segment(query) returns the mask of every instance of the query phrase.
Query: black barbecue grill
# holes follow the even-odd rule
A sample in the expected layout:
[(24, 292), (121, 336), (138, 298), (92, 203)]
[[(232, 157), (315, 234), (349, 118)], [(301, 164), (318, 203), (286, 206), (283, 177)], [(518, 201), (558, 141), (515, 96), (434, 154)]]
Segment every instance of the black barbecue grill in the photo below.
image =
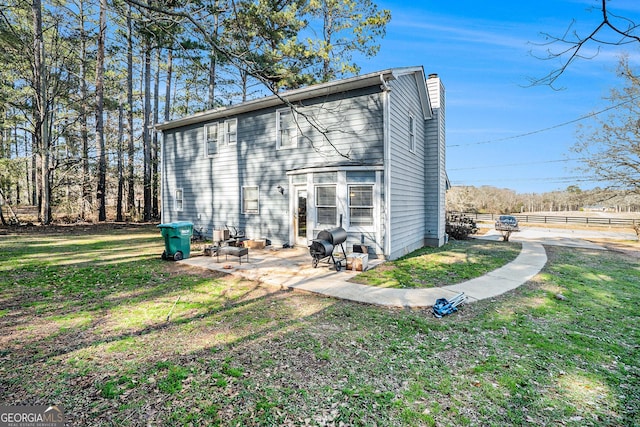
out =
[[(343, 243), (347, 240), (347, 231), (341, 227), (337, 227), (332, 229), (320, 231), (309, 247), (310, 253), (312, 257), (312, 264), (315, 269), (320, 261), (325, 261), (329, 264), (333, 263), (335, 267), (336, 271), (340, 271), (343, 260), (346, 265), (346, 254)], [(336, 258), (333, 253), (334, 248), (339, 245), (342, 250), (343, 257)]]

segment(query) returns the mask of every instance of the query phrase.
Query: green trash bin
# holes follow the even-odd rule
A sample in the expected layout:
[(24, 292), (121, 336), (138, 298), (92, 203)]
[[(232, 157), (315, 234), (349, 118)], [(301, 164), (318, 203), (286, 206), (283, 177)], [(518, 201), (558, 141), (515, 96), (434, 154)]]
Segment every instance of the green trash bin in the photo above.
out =
[(177, 261), (188, 258), (190, 255), (190, 242), (193, 230), (193, 223), (186, 221), (182, 221), (173, 223), (159, 224), (157, 227), (161, 229), (161, 233), (164, 238), (165, 245), (165, 249), (162, 255), (162, 259), (172, 259)]

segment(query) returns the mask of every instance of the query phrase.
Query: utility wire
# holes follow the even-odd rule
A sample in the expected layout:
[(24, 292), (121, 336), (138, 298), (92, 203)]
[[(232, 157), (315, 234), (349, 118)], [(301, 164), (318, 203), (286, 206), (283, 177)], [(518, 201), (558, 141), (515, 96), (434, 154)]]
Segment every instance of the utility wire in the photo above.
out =
[(559, 163), (563, 163), (571, 161), (578, 161), (585, 160), (585, 158), (571, 158), (569, 159), (559, 159), (542, 161), (532, 162), (515, 163), (509, 164), (489, 165), (477, 166), (465, 168), (447, 168), (447, 171), (463, 171), (467, 170), (490, 169), (502, 167), (527, 166), (539, 164)]
[[(583, 176), (577, 177), (572, 177), (569, 176), (565, 177), (559, 177), (537, 178), (519, 178), (514, 179), (512, 178), (483, 180), (483, 184), (479, 184), (484, 186), (486, 182), (499, 182), (503, 183), (524, 182), (538, 182), (543, 181), (549, 183), (565, 183), (588, 182), (602, 182), (602, 180), (596, 177), (587, 177)], [(476, 184), (466, 184), (461, 181), (454, 180), (452, 185), (457, 186), (474, 185)]]
[(611, 110), (622, 106), (640, 98), (640, 96), (635, 96), (630, 99), (596, 112), (590, 113), (575, 119), (545, 128), (532, 131), (512, 136), (496, 139), (469, 143), (448, 145), (448, 148), (469, 146), (472, 145), (479, 145), (496, 143), (520, 138), (544, 132), (565, 126), (590, 118)]

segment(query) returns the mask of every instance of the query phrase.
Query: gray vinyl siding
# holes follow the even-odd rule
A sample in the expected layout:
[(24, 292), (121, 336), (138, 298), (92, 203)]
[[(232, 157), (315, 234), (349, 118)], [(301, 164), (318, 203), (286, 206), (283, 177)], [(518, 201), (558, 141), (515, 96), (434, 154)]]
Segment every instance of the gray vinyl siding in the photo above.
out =
[[(276, 150), (276, 110), (284, 107), (264, 109), (238, 115), (237, 144), (229, 146), (219, 143), (217, 153), (210, 158), (205, 155), (204, 123), (164, 131), (163, 150), (163, 222), (187, 220), (210, 231), (228, 224), (240, 227), (252, 238), (265, 237), (271, 239), (274, 245), (289, 242), (289, 193), (287, 171), (338, 163), (356, 165), (381, 164), (383, 160), (383, 120), (380, 93), (376, 87), (306, 101), (299, 108), (309, 119), (299, 116), (299, 123), (302, 134), (297, 148)], [(260, 214), (241, 214), (241, 190), (242, 186), (258, 186), (260, 194), (259, 203)], [(173, 199), (176, 187), (184, 190), (183, 212), (176, 212), (173, 207)], [(278, 184), (285, 189), (284, 196), (277, 191)], [(316, 124), (316, 130), (309, 122)]]
[(445, 131), (445, 93), (443, 85), (438, 78), (426, 80), (433, 109), (434, 119), (426, 122), (426, 136), (428, 143), (426, 153), (426, 191), (425, 208), (426, 214), (425, 243), (432, 246), (439, 246), (444, 244), (445, 229), (446, 191), (445, 152), (446, 148)]
[[(426, 220), (425, 201), (426, 176), (425, 169), (425, 151), (429, 142), (425, 137), (425, 122), (418, 93), (417, 82), (414, 74), (402, 75), (396, 80), (391, 82), (389, 126), (390, 160), (390, 192), (391, 242), (389, 258), (394, 259), (424, 246), (424, 232)], [(416, 150), (412, 153), (409, 148), (409, 114), (413, 114), (415, 125)]]

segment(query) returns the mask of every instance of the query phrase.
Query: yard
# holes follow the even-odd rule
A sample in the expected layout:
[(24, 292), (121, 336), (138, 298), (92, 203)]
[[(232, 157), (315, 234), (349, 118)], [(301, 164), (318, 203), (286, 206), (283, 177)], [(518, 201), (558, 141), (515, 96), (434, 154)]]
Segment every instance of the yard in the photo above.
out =
[[(68, 229), (57, 232), (0, 235), (0, 405), (59, 404), (73, 425), (424, 425), (640, 425), (640, 273), (637, 250), (603, 252), (548, 246), (549, 263), (538, 277), (503, 297), (463, 306), (460, 312), (435, 320), (427, 310), (391, 310), (278, 289), (160, 260), (162, 240), (156, 227), (130, 226), (119, 228)], [(567, 300), (554, 297), (560, 292)]]
[(490, 272), (514, 260), (520, 252), (522, 244), (510, 242), (498, 242), (475, 240), (453, 241), (440, 248), (425, 247), (397, 260), (385, 263), (361, 274), (352, 279), (353, 282), (374, 286), (394, 288), (428, 288), (458, 283), (478, 277)]

